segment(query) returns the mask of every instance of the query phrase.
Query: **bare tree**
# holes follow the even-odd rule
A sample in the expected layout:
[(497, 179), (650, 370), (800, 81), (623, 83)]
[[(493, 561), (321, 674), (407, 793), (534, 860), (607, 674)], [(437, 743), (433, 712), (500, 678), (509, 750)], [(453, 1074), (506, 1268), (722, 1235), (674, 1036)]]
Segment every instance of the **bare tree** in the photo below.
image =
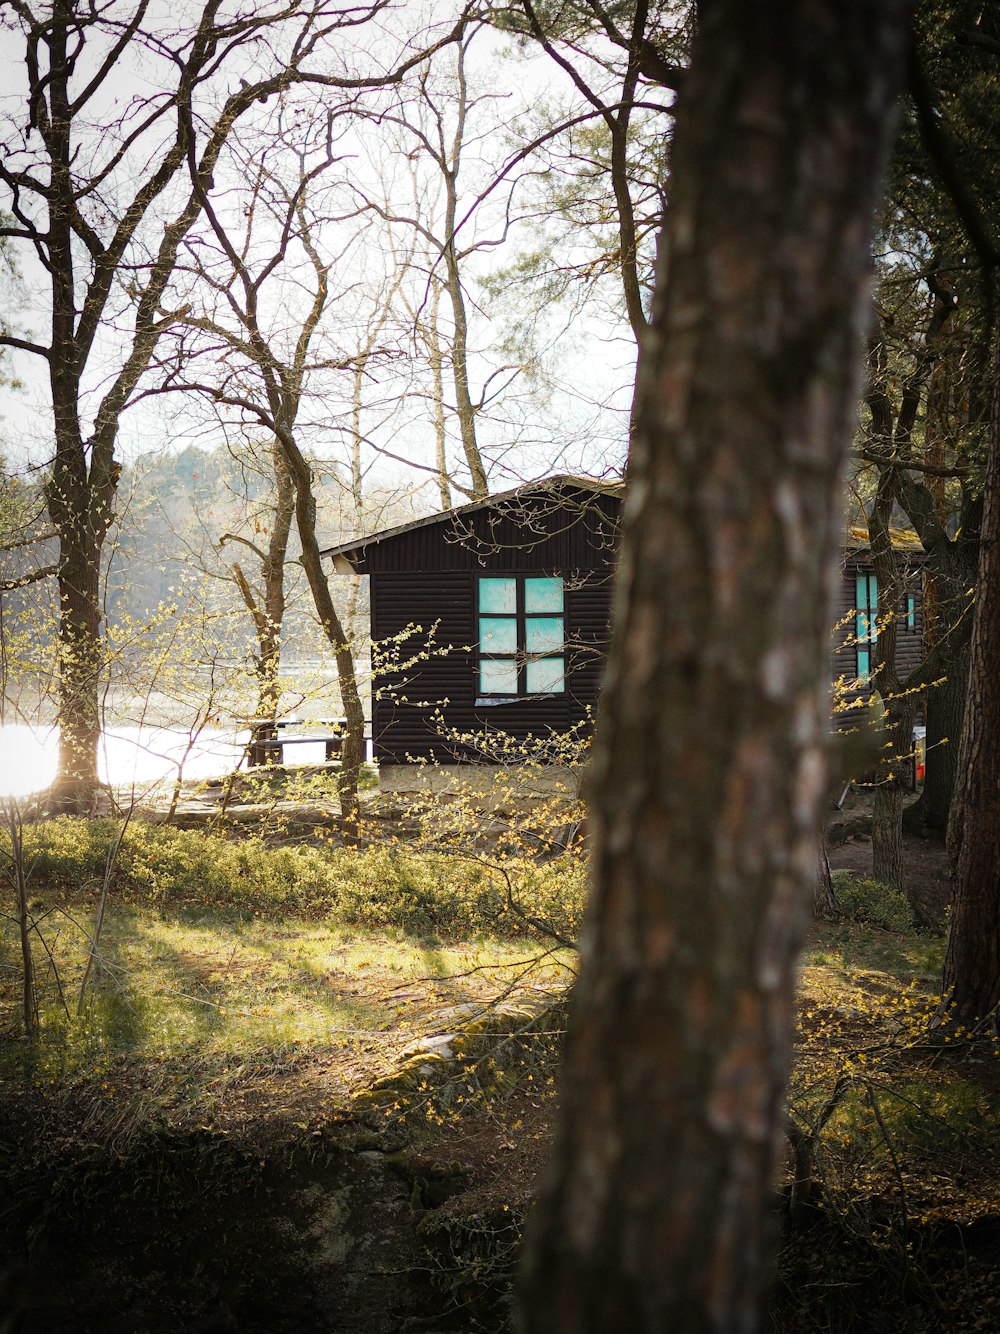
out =
[[(693, 4), (642, 0), (628, 6), (606, 5), (597, 0), (575, 0), (551, 10), (530, 0), (515, 0), (514, 4), (496, 6), (496, 21), (529, 35), (565, 74), (589, 115), (570, 118), (564, 128), (553, 127), (557, 142), (566, 140), (571, 161), (561, 164), (582, 177), (584, 198), (572, 202), (565, 191), (563, 201), (592, 220), (598, 215), (613, 239), (599, 260), (588, 260), (588, 274), (612, 270), (618, 275), (627, 320), (637, 345), (646, 328), (651, 275), (648, 254), (643, 256), (644, 243), (655, 235), (662, 220), (666, 161), (664, 148), (672, 114), (669, 99), (646, 97), (650, 87), (677, 92), (683, 81), (693, 19)], [(651, 113), (660, 126), (653, 174), (640, 168), (636, 128), (637, 113)], [(606, 137), (606, 149), (582, 153), (572, 138), (581, 126), (597, 125)], [(607, 190), (613, 198), (613, 209), (607, 209)], [(595, 177), (603, 188), (595, 199)], [(584, 130), (592, 142), (594, 131)]]
[[(53, 804), (88, 810), (98, 783), (99, 686), (104, 668), (99, 588), (102, 549), (113, 517), (120, 466), (116, 452), (120, 423), (161, 337), (176, 316), (164, 306), (181, 245), (203, 212), (227, 137), (246, 114), (288, 88), (309, 82), (353, 94), (398, 80), (425, 56), (403, 40), (368, 75), (348, 73), (332, 39), (341, 43), (389, 8), (388, 0), (372, 0), (361, 7), (333, 11), (321, 0), (277, 0), (228, 13), (220, 0), (204, 0), (188, 22), (152, 12), (148, 0), (103, 9), (77, 0), (13, 1), (2, 12), (10, 49), (17, 43), (18, 82), (3, 119), (0, 177), (10, 221), (0, 227), (0, 237), (24, 248), (47, 282), (47, 339), (0, 331), (0, 344), (39, 357), (48, 371), (54, 450), (47, 505), (59, 538), (60, 762)], [(122, 96), (122, 73), (133, 74), (151, 94)]]
[[(416, 341), (425, 353), (431, 373), (435, 431), (435, 467), (443, 500), (453, 487), (472, 500), (487, 496), (489, 484), (480, 423), (525, 369), (520, 363), (506, 361), (486, 366), (475, 389), (475, 362), (483, 360), (472, 331), (478, 306), (469, 289), (476, 260), (503, 246), (520, 218), (515, 206), (518, 175), (497, 179), (490, 145), (498, 145), (508, 125), (494, 107), (500, 95), (473, 74), (471, 49), (481, 26), (470, 26), (460, 43), (421, 69), (400, 90), (394, 106), (379, 113), (378, 122), (393, 134), (392, 152), (403, 165), (403, 187), (410, 195), (405, 201), (386, 179), (375, 188), (357, 180), (353, 187), (366, 206), (381, 217), (391, 231), (409, 235), (395, 253), (405, 255), (410, 280), (416, 277), (416, 296), (404, 285), (399, 299), (408, 306)], [(447, 422), (456, 424), (467, 481), (460, 481), (446, 459)], [(486, 191), (469, 205), (472, 190), (484, 186), (484, 175), (497, 187), (486, 206)], [(445, 392), (445, 372), (450, 372), (450, 395)]]
[[(265, 605), (261, 607), (244, 576), (241, 590), (257, 626), (258, 643), (276, 675), (284, 603), (282, 573), (290, 523), (294, 515), (302, 564), (320, 624), (334, 654), (347, 728), (339, 777), (341, 804), (347, 816), (356, 810), (359, 773), (364, 756), (364, 716), (349, 634), (331, 596), (319, 552), (313, 470), (299, 437), (300, 413), (313, 375), (334, 370), (354, 376), (353, 409), (356, 414), (358, 360), (329, 350), (321, 328), (334, 294), (330, 284), (334, 260), (325, 256), (324, 226), (332, 233), (338, 218), (323, 211), (325, 177), (338, 159), (337, 116), (329, 111), (314, 131), (300, 129), (296, 113), (280, 109), (277, 130), (264, 146), (258, 133), (240, 149), (240, 162), (251, 183), (244, 195), (242, 227), (209, 200), (204, 207), (214, 246), (199, 240), (187, 248), (183, 268), (194, 285), (161, 369), (164, 379), (156, 392), (197, 392), (214, 405), (237, 411), (240, 421), (267, 429), (273, 441), (276, 487), (285, 489), (281, 525), (272, 530), (272, 550), (257, 553), (266, 569)], [(361, 351), (361, 375), (378, 353), (374, 344)], [(303, 303), (301, 315), (292, 313), (283, 284)], [(351, 454), (352, 477), (360, 486), (359, 461)], [(208, 296), (204, 313), (194, 307), (202, 291)]]
[(639, 370), (637, 423), (614, 612), (614, 637), (597, 730), (592, 809), (594, 882), (562, 1080), (560, 1122), (550, 1175), (534, 1220), (520, 1300), (521, 1329), (545, 1334), (692, 1331), (738, 1334), (758, 1328), (768, 1275), (774, 1171), (781, 1146), (797, 953), (810, 912), (821, 801), (826, 788), (827, 666), (832, 585), (840, 538), (840, 486), (857, 405), (860, 331), (868, 310), (871, 230), (906, 43), (905, 2), (865, 0), (719, 0), (701, 7), (702, 25), (678, 105), (670, 200), (652, 316)]

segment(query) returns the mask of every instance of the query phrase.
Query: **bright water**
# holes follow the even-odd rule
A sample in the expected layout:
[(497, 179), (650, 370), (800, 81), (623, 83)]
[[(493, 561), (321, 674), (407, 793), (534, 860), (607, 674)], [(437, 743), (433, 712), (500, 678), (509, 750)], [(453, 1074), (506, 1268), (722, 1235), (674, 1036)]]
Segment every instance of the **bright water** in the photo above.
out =
[[(104, 733), (100, 765), (101, 778), (116, 788), (133, 789), (138, 798), (159, 785), (172, 783), (183, 761), (183, 779), (203, 779), (221, 776), (234, 768), (242, 755), (247, 733), (212, 729), (204, 730), (185, 757), (190, 741), (187, 732), (163, 727), (121, 727)], [(55, 776), (58, 745), (56, 730), (22, 725), (0, 726), (0, 796), (24, 796), (47, 787)], [(323, 741), (294, 746), (294, 763), (321, 763), (324, 758)]]

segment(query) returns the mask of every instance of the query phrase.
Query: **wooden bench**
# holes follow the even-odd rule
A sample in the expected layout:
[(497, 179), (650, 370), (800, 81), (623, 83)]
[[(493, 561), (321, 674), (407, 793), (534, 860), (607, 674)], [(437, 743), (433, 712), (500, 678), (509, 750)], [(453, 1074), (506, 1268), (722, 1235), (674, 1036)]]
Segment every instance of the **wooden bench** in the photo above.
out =
[[(249, 723), (251, 735), (247, 748), (248, 767), (283, 764), (285, 747), (294, 745), (323, 743), (326, 762), (340, 761), (346, 729), (346, 719), (326, 719), (308, 722), (293, 719), (289, 720), (267, 720)], [(308, 731), (294, 735), (280, 735), (284, 729), (299, 727), (306, 728), (311, 726), (336, 729), (332, 731)]]

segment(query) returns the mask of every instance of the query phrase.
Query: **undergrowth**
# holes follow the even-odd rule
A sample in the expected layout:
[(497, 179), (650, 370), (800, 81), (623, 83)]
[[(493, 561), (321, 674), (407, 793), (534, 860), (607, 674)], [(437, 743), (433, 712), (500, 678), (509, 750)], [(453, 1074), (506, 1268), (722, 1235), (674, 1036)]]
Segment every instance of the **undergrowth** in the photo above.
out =
[[(193, 907), (233, 910), (246, 914), (318, 916), (341, 923), (458, 937), (485, 933), (515, 935), (538, 934), (529, 918), (570, 939), (577, 933), (585, 895), (585, 865), (578, 855), (543, 863), (528, 855), (494, 861), (485, 856), (421, 850), (402, 841), (355, 847), (270, 846), (262, 837), (229, 838), (134, 820), (127, 826), (113, 870), (116, 899), (165, 910)], [(30, 892), (37, 898), (55, 894), (86, 897), (100, 886), (119, 825), (116, 821), (61, 818), (24, 826), (24, 846)], [(0, 834), (0, 860), (9, 860), (9, 839)]]
[(910, 930), (913, 925), (913, 915), (908, 899), (904, 893), (869, 877), (857, 877), (848, 871), (834, 873), (832, 880), (837, 907), (842, 915), (850, 919), (881, 930), (900, 933)]

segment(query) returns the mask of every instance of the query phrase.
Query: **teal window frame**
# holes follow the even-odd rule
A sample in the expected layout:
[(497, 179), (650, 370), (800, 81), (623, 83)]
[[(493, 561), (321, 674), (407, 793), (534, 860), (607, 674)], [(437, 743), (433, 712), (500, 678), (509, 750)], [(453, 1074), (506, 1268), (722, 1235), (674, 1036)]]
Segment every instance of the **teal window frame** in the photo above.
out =
[(871, 676), (871, 664), (872, 654), (878, 635), (877, 617), (878, 607), (878, 587), (876, 574), (857, 572), (855, 584), (856, 644), (857, 654), (857, 676), (860, 681), (867, 682)]
[[(486, 699), (517, 699), (566, 693), (566, 614), (565, 583), (561, 576), (537, 574), (492, 574), (476, 576), (476, 695)], [(532, 650), (532, 641), (541, 648)]]
[(912, 633), (916, 631), (916, 599), (914, 594), (910, 593), (906, 595), (906, 618), (905, 622), (907, 631)]

